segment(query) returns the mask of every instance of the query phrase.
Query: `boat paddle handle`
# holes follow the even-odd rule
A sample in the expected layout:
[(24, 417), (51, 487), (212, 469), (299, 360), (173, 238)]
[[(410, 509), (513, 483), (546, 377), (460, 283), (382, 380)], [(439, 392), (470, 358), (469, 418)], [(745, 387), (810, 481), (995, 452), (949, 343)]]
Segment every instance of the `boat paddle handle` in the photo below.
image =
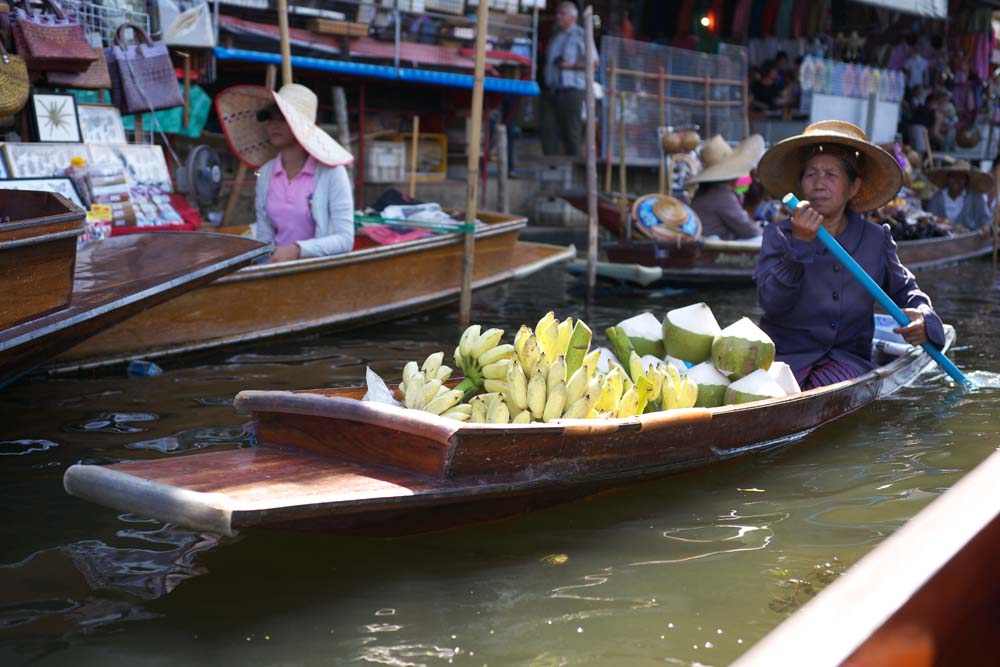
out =
[[(865, 271), (857, 262), (822, 225), (817, 232), (817, 237), (821, 242), (847, 269), (893, 318), (899, 325), (905, 327), (911, 322), (905, 313)], [(955, 381), (967, 387), (975, 386), (940, 350), (927, 340), (921, 346)], [(784, 204), (794, 211), (800, 202), (794, 194), (789, 193), (781, 199)]]

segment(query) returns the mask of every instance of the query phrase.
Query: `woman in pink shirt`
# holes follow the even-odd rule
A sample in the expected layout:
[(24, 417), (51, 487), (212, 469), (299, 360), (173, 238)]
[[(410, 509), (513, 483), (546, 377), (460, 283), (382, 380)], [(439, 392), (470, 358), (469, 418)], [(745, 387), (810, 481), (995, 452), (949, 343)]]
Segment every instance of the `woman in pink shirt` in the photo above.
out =
[(352, 250), (354, 238), (354, 209), (351, 183), (344, 165), (353, 161), (352, 156), (315, 123), (318, 103), (315, 94), (306, 87), (296, 84), (286, 84), (277, 93), (260, 86), (234, 86), (219, 94), (216, 104), (225, 134), (233, 151), (244, 164), (258, 170), (255, 203), (256, 220), (253, 226), (254, 238), (274, 245), (270, 263), (336, 254)]

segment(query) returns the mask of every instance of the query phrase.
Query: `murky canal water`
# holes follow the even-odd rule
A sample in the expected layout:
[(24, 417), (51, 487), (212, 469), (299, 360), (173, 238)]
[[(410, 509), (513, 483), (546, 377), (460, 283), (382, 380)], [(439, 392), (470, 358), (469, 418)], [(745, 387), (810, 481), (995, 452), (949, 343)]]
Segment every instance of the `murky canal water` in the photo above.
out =
[[(113, 376), (23, 381), (0, 395), (0, 665), (335, 665), (342, 664), (559, 666), (726, 665), (998, 446), (997, 391), (961, 393), (939, 372), (926, 373), (919, 384), (809, 435), (791, 446), (504, 521), (401, 540), (256, 532), (225, 541), (112, 511), (66, 496), (60, 483), (65, 468), (77, 461), (106, 462), (248, 446), (254, 441), (245, 417), (231, 409), (231, 398), (243, 388), (293, 388), (359, 384), (367, 364), (387, 378), (397, 377), (404, 361), (456, 345), (457, 307), (347, 334), (302, 338), (220, 353), (183, 365), (166, 362), (163, 376), (142, 378)], [(1000, 292), (991, 282), (989, 262), (977, 261), (918, 275), (944, 317), (959, 329), (959, 346), (952, 356), (961, 369), (1000, 372)], [(551, 307), (559, 317), (581, 314), (582, 289), (575, 278), (553, 269), (525, 280), (475, 295), (473, 320), (514, 330), (520, 322), (534, 322)], [(724, 325), (743, 315), (758, 315), (752, 288), (682, 293), (604, 291), (587, 319), (596, 331), (648, 308), (656, 313), (704, 299)]]

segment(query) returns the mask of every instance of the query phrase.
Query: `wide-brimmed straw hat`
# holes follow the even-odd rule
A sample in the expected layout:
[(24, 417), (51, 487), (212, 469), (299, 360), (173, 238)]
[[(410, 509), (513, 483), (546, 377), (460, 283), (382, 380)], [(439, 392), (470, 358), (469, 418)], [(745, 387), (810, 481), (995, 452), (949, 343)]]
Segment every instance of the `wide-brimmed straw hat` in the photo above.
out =
[(981, 193), (986, 193), (991, 189), (992, 179), (989, 175), (975, 168), (967, 161), (946, 157), (942, 159), (943, 164), (926, 172), (927, 178), (936, 186), (943, 189), (947, 187), (948, 176), (953, 173), (963, 173), (968, 176), (970, 187)]
[(702, 171), (687, 180), (688, 184), (727, 181), (745, 176), (753, 170), (764, 152), (765, 145), (763, 137), (757, 133), (745, 139), (734, 148), (718, 133), (705, 142), (701, 150), (701, 160), (705, 167)]
[(897, 195), (902, 185), (902, 174), (899, 164), (891, 154), (869, 141), (865, 133), (855, 125), (841, 121), (821, 121), (807, 126), (802, 134), (780, 141), (769, 149), (760, 160), (757, 172), (762, 183), (772, 196), (780, 198), (791, 191), (800, 199), (807, 199), (801, 187), (801, 175), (806, 161), (827, 146), (846, 148), (862, 182), (861, 188), (849, 203), (855, 212), (865, 212), (882, 206)]
[(265, 122), (258, 121), (257, 112), (273, 107), (277, 109), (287, 122), (295, 138), (307, 153), (320, 162), (329, 166), (345, 165), (353, 161), (352, 155), (327, 133), (316, 125), (318, 102), (317, 96), (308, 88), (299, 84), (286, 84), (277, 92), (263, 86), (240, 85), (227, 88), (217, 95), (216, 107), (224, 133), (231, 149), (238, 159), (250, 168), (256, 169), (276, 156), (279, 150), (270, 143)]

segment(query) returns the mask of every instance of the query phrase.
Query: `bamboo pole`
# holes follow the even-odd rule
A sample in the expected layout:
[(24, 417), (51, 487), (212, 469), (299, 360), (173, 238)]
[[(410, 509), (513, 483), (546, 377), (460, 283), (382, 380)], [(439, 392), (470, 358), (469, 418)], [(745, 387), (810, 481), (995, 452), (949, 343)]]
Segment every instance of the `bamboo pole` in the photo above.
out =
[(998, 244), (1000, 244), (1000, 224), (998, 224), (998, 216), (1000, 216), (1000, 205), (996, 205), (1000, 200), (1000, 165), (994, 164), (992, 167), (994, 178), (994, 198), (993, 221), (993, 244), (992, 267), (992, 282), (996, 283), (998, 264)]
[(184, 128), (189, 127), (190, 117), (191, 81), (192, 68), (191, 65), (191, 54), (188, 52), (178, 52), (183, 59), (183, 97), (184, 101), (182, 123)]
[[(349, 126), (349, 118), (346, 99), (346, 95), (343, 86), (332, 86), (332, 96), (335, 116), (338, 132), (338, 141), (346, 150), (351, 151), (351, 144)], [(348, 173), (353, 181), (354, 175), (354, 163), (346, 165)]]
[(626, 191), (626, 136), (624, 102), (624, 94), (619, 94), (618, 100), (619, 118), (618, 126), (619, 130), (619, 201), (620, 224), (619, 237), (626, 237), (628, 202)]
[(665, 72), (663, 67), (659, 67), (659, 88), (658, 103), (660, 120), (659, 127), (660, 160), (659, 163), (659, 193), (664, 195), (666, 186), (665, 179), (664, 166), (663, 135), (666, 126), (665, 91)]
[(417, 166), (418, 145), (419, 135), (420, 118), (418, 114), (413, 120), (411, 144), (410, 173), (409, 178), (409, 195), (411, 199), (415, 197), (416, 186)]
[(610, 85), (604, 96), (604, 103), (608, 109), (608, 124), (607, 130), (603, 133), (606, 138), (607, 148), (607, 155), (605, 167), (604, 184), (605, 192), (610, 195), (612, 190), (612, 171), (613, 153), (612, 149), (614, 142), (615, 109), (617, 74), (617, 67), (613, 65), (609, 69)]
[(497, 136), (497, 158), (498, 184), (497, 193), (499, 210), (503, 213), (509, 213), (510, 205), (509, 206), (508, 174), (510, 167), (508, 159), (508, 133), (506, 124), (498, 124), (496, 128)]
[(280, 39), (281, 66), (282, 82), (283, 86), (292, 82), (292, 75), (289, 30), (287, 0), (277, 0), (277, 9)]
[[(483, 108), (483, 85), (484, 81), (486, 40), (488, 24), (488, 3), (484, 0), (480, 0), (477, 11), (474, 83), (470, 115), (472, 123), (467, 157), (466, 224), (475, 224), (477, 215), (478, 179)], [(471, 312), (471, 286), (474, 266), (475, 236), (472, 232), (464, 235), (464, 250), (459, 319), (460, 326), (463, 330), (469, 326)]]
[(712, 79), (706, 74), (703, 79), (704, 83), (704, 102), (705, 124), (705, 132), (704, 136), (707, 140), (711, 135), (711, 91)]
[(593, 9), (589, 4), (584, 11), (584, 24), (586, 44), (585, 59), (585, 85), (586, 119), (585, 136), (587, 207), (588, 216), (587, 269), (587, 280), (586, 301), (588, 305), (593, 302), (596, 283), (596, 276), (598, 241), (597, 186), (596, 125), (595, 110), (596, 102), (593, 89), (595, 74), (595, 55)]

